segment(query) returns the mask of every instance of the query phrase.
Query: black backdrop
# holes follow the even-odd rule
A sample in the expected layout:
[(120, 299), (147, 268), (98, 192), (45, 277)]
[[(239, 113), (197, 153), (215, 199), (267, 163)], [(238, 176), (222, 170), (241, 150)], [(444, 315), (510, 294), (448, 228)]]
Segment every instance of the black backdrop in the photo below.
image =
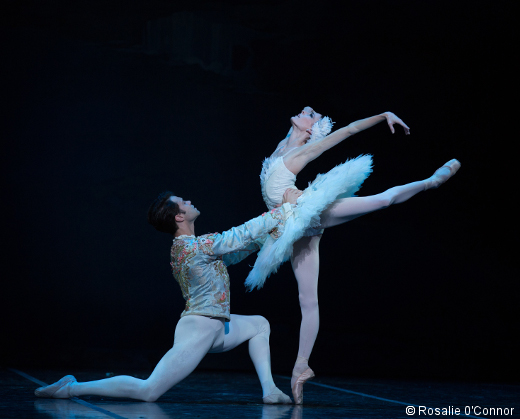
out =
[[(321, 242), (320, 305), (322, 325), (310, 363), (318, 373), (354, 376), (510, 381), (518, 378), (518, 276), (516, 268), (516, 221), (512, 207), (516, 193), (514, 153), (516, 118), (506, 110), (516, 107), (513, 22), (510, 2), (384, 1), (317, 2), (288, 0), (283, 2), (225, 0), (218, 3), (127, 0), (68, 1), (4, 1), (2, 5), (2, 195), (2, 335), (7, 337), (1, 347), (3, 365), (16, 367), (95, 368), (123, 373), (133, 369), (150, 369), (172, 344), (175, 325), (185, 303), (168, 267), (171, 237), (158, 233), (145, 222), (148, 205), (161, 190), (169, 189), (193, 202), (203, 212), (197, 222), (197, 234), (227, 229), (265, 211), (258, 179), (262, 160), (288, 132), (289, 118), (308, 104), (336, 121), (336, 127), (390, 109), (411, 126), (411, 136), (391, 135), (384, 123), (351, 138), (309, 165), (299, 176), (299, 187), (348, 158), (364, 153), (374, 154), (374, 170), (359, 195), (375, 194), (391, 186), (425, 178), (451, 157), (462, 161), (461, 171), (440, 189), (423, 193), (406, 202), (327, 231)], [(259, 291), (246, 293), (242, 283), (254, 258), (229, 269), (232, 280), (232, 313), (261, 314), (270, 319), (273, 371), (288, 373), (296, 356), (300, 318), (296, 284), (288, 263)], [(229, 354), (207, 356), (201, 367), (252, 370), (245, 346)]]

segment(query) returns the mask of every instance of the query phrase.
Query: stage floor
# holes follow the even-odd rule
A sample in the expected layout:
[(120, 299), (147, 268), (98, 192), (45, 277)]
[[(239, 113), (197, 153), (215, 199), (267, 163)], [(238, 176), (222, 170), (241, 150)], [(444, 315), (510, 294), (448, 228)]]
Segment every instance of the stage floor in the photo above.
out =
[[(112, 372), (92, 371), (64, 371), (0, 369), (0, 418), (125, 418), (129, 419), (146, 418), (256, 418), (268, 419), (323, 418), (400, 418), (427, 417), (499, 417), (520, 418), (520, 385), (484, 383), (462, 383), (415, 381), (356, 379), (332, 377), (319, 377), (305, 385), (304, 406), (284, 405), (262, 405), (261, 390), (256, 375), (246, 373), (197, 371), (165, 394), (155, 404), (94, 396), (62, 400), (36, 398), (32, 392), (39, 386), (36, 382), (52, 383), (67, 374), (74, 374), (79, 382), (103, 378)], [(274, 380), (280, 389), (290, 395), (289, 377), (276, 375)], [(149, 372), (134, 372), (127, 373), (144, 379)], [(413, 414), (407, 414), (407, 410), (414, 410)]]

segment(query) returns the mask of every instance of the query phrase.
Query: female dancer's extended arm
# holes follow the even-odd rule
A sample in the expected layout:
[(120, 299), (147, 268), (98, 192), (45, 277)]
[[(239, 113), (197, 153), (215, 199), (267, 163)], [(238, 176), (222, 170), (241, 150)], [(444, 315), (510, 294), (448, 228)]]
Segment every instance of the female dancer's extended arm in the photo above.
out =
[(407, 136), (410, 132), (409, 127), (399, 118), (394, 114), (390, 112), (384, 112), (384, 113), (364, 119), (356, 121), (343, 128), (337, 130), (321, 140), (316, 142), (307, 144), (292, 151), (284, 158), (284, 162), (287, 168), (295, 174), (299, 173), (309, 162), (317, 158), (325, 151), (331, 148), (347, 138), (359, 132), (378, 124), (386, 119), (392, 133), (395, 133), (394, 124), (401, 125), (404, 129)]

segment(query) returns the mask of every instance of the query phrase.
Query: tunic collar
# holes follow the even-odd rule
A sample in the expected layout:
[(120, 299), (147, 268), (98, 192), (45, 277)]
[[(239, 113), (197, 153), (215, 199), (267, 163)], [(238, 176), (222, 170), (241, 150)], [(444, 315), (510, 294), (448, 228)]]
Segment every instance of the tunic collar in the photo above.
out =
[(179, 235), (181, 236), (174, 237), (173, 241), (174, 239), (174, 241), (180, 239), (192, 237), (195, 237), (195, 235)]

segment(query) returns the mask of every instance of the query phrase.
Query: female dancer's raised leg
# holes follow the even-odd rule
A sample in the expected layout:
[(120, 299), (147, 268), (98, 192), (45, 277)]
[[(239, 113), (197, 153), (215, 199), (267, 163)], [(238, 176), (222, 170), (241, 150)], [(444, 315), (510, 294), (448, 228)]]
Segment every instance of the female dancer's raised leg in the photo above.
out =
[(453, 159), (437, 170), (430, 178), (391, 188), (379, 194), (365, 197), (352, 197), (339, 199), (333, 203), (321, 215), (321, 228), (328, 228), (347, 222), (360, 216), (392, 205), (404, 202), (413, 196), (422, 191), (432, 188), (436, 188), (453, 176), (460, 167), (460, 163), (457, 160)]
[(319, 267), (319, 243), (322, 235), (307, 237), (303, 237), (294, 244), (291, 260), (294, 273), (298, 284), (299, 298), (302, 316), (300, 331), (299, 346), (298, 355), (292, 372), (291, 387), (296, 404), (301, 404), (303, 400), (303, 396), (302, 387), (305, 381), (313, 377), (314, 374), (307, 364), (311, 353), (318, 333), (319, 327), (318, 287)]

